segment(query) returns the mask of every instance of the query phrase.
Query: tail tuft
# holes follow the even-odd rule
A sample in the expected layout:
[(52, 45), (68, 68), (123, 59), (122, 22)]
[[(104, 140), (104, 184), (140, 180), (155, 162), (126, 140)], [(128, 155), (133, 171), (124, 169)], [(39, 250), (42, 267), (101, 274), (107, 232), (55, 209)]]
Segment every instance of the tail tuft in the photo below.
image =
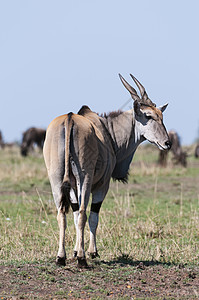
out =
[(68, 181), (64, 181), (66, 182), (63, 182), (61, 189), (62, 194), (61, 203), (62, 209), (65, 210), (65, 213), (68, 213), (70, 206), (70, 192), (71, 186), (69, 182)]

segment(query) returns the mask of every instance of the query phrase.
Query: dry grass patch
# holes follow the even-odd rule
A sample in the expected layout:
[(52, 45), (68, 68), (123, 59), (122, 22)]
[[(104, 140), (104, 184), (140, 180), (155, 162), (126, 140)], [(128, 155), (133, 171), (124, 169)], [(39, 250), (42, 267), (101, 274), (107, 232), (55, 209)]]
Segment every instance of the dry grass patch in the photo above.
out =
[[(165, 263), (198, 263), (199, 254), (197, 250), (199, 246), (198, 238), (199, 222), (199, 213), (198, 209), (199, 199), (199, 186), (195, 183), (199, 181), (199, 175), (197, 171), (199, 163), (191, 156), (187, 169), (179, 167), (174, 167), (169, 160), (169, 167), (161, 169), (157, 165), (157, 151), (147, 145), (139, 148), (130, 171), (129, 184), (125, 185), (115, 182), (111, 182), (110, 189), (101, 209), (97, 238), (98, 248), (101, 259), (110, 260), (123, 255), (135, 261), (157, 261)], [(0, 168), (1, 189), (0, 199), (0, 262), (45, 260), (47, 258), (55, 258), (58, 247), (58, 227), (56, 217), (56, 210), (53, 201), (49, 183), (41, 152), (26, 158), (20, 156), (19, 149), (17, 148), (11, 151), (1, 151)], [(72, 257), (73, 249), (75, 242), (75, 230), (71, 210), (67, 217), (68, 225), (66, 233), (66, 247), (68, 258)], [(87, 224), (85, 233), (86, 249), (89, 242), (89, 230)]]

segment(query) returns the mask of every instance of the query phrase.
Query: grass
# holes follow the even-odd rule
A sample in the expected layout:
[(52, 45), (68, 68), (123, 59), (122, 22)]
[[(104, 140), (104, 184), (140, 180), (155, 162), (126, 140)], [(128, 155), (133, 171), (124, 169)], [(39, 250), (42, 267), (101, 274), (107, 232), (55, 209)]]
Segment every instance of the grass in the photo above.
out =
[[(154, 146), (144, 145), (137, 150), (130, 171), (129, 183), (125, 185), (115, 182), (111, 182), (110, 188), (101, 210), (97, 237), (99, 254), (103, 260), (109, 261), (120, 258), (126, 258), (136, 261), (156, 261), (169, 264), (198, 264), (199, 254), (197, 250), (199, 246), (198, 236), (199, 232), (199, 184), (199, 175), (198, 171), (199, 161), (192, 156), (188, 158), (188, 165), (186, 169), (179, 166), (173, 166), (170, 157), (168, 167), (160, 169), (157, 165), (158, 152)], [(0, 150), (0, 264), (9, 264), (13, 262), (25, 262), (44, 261), (55, 258), (58, 248), (58, 229), (55, 206), (53, 202), (51, 191), (44, 164), (42, 155), (38, 153), (25, 158), (20, 156), (18, 148)], [(72, 212), (67, 215), (66, 248), (68, 258), (72, 257), (75, 240), (75, 231)], [(88, 224), (85, 233), (85, 248), (88, 248), (89, 238)]]

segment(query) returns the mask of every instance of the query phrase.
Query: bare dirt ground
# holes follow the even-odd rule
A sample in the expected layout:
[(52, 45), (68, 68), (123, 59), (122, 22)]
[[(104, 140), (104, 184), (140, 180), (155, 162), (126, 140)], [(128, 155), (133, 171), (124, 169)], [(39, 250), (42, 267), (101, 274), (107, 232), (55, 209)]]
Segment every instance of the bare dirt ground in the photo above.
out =
[(53, 261), (44, 263), (26, 264), (7, 266), (0, 266), (0, 299), (96, 299), (165, 299), (199, 299), (199, 269), (194, 267), (189, 267), (182, 265), (175, 265), (161, 264), (157, 262), (134, 262), (129, 259), (124, 257), (109, 262), (101, 261), (89, 261), (89, 269), (78, 269), (75, 262), (71, 260), (67, 262), (66, 267), (57, 267)]

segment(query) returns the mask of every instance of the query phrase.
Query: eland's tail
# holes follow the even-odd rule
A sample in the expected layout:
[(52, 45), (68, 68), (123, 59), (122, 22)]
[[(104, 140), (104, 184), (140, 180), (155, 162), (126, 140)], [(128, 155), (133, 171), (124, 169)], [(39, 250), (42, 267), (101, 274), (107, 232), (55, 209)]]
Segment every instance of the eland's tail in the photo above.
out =
[(61, 188), (62, 196), (61, 201), (62, 209), (65, 210), (66, 213), (68, 213), (70, 206), (70, 192), (71, 188), (70, 177), (70, 139), (72, 132), (73, 123), (72, 118), (73, 113), (72, 112), (68, 114), (68, 118), (65, 121), (65, 171), (63, 179), (62, 187)]

